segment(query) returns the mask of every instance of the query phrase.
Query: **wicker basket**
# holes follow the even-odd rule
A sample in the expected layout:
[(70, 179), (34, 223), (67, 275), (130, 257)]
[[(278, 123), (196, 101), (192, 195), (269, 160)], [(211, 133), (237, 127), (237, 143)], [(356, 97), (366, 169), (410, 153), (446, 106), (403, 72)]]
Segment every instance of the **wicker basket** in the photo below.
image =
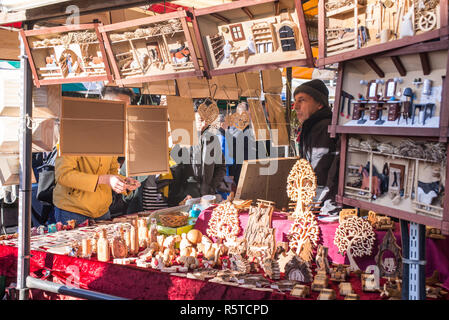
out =
[(188, 221), (188, 215), (185, 214), (181, 212), (172, 212), (174, 213), (161, 214), (159, 215), (159, 219), (161, 224), (166, 227), (178, 227), (186, 225)]

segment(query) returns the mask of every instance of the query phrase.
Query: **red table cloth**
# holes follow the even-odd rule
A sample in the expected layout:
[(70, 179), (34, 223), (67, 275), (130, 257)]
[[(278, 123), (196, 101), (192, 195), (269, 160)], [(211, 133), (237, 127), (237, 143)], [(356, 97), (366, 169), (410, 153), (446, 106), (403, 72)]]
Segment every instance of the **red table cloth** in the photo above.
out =
[[(440, 275), (440, 281), (446, 289), (449, 289), (449, 238), (443, 240), (426, 238), (426, 276), (430, 277), (435, 270), (438, 270)], [(328, 247), (328, 255), (330, 261), (338, 264), (349, 264), (348, 258), (338, 253), (338, 249), (333, 243), (335, 232), (338, 226), (338, 222), (325, 222), (319, 221), (320, 233), (320, 242), (323, 246)], [(293, 222), (277, 212), (273, 212), (272, 219), (272, 227), (276, 229), (275, 236), (277, 242), (288, 242), (287, 235)], [(379, 245), (380, 245), (387, 231), (375, 231), (376, 235), (376, 239), (371, 255), (355, 259), (360, 269), (365, 270), (367, 266), (375, 264), (374, 258), (377, 254)], [(205, 234), (208, 227), (208, 222), (212, 213), (212, 208), (204, 211), (199, 216), (195, 228)], [(243, 236), (243, 231), (246, 227), (248, 222), (249, 216), (247, 212), (243, 212), (239, 214), (241, 230), (239, 237)], [(401, 238), (399, 225), (395, 222), (395, 228), (394, 232), (398, 245), (401, 246)]]

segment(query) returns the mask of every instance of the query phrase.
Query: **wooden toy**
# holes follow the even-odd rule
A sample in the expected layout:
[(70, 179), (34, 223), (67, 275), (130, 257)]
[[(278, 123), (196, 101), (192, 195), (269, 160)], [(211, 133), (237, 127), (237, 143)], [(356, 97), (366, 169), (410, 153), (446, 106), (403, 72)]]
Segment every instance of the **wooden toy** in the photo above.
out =
[(185, 11), (179, 10), (174, 12), (102, 26), (98, 28), (102, 34), (106, 50), (114, 72), (115, 82), (119, 85), (124, 85), (152, 81), (167, 80), (182, 77), (202, 76), (193, 43), (195, 39), (187, 24), (187, 15)]
[(25, 44), (25, 48), (28, 56), (36, 87), (55, 84), (81, 82), (112, 81), (112, 76), (110, 71), (105, 49), (103, 43), (103, 39), (98, 29), (98, 24), (80, 24), (75, 25), (47, 28), (32, 30), (21, 30), (20, 34)]
[(207, 72), (213, 76), (217, 75), (235, 73), (243, 71), (266, 69), (273, 65), (278, 67), (289, 65), (301, 66), (310, 64), (312, 55), (306, 29), (302, 6), (292, 0), (283, 1), (278, 3), (272, 0), (246, 0), (237, 2), (192, 10), (194, 17), (194, 26), (196, 37), (203, 40), (199, 45), (203, 57), (208, 58), (204, 60)]
[(317, 267), (316, 271), (324, 271), (329, 274), (330, 270), (328, 256), (328, 248), (323, 246), (324, 245), (319, 244), (317, 248), (317, 253), (315, 258), (315, 262)]

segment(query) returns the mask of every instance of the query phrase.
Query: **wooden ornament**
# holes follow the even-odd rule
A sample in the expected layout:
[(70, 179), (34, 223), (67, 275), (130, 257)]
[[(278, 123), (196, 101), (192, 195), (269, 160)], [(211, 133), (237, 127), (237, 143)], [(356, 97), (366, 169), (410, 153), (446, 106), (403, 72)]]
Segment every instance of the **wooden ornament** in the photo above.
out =
[(316, 246), (319, 239), (319, 234), (320, 230), (314, 214), (307, 208), (304, 212), (299, 214), (295, 219), (293, 224), (292, 224), (288, 235), (290, 242), (290, 247), (295, 254), (300, 256), (304, 261), (308, 262), (312, 261), (313, 255), (312, 257), (313, 249)]
[(285, 277), (290, 280), (299, 281), (304, 283), (308, 283), (312, 282), (313, 279), (311, 270), (309, 266), (306, 262), (295, 256), (286, 264), (285, 269)]
[(126, 258), (128, 255), (128, 249), (126, 245), (126, 243), (124, 239), (124, 233), (122, 227), (121, 229), (117, 235), (113, 238), (111, 245), (112, 253), (113, 257), (119, 259)]
[(157, 238), (159, 234), (158, 229), (157, 231), (157, 226), (156, 219), (154, 218), (151, 219), (151, 224), (150, 228), (148, 232), (149, 240), (150, 243), (157, 242), (158, 242)]
[(280, 272), (285, 273), (285, 268), (288, 262), (292, 260), (292, 259), (296, 257), (295, 253), (291, 252), (293, 251), (289, 251), (285, 253), (285, 252), (279, 254), (277, 260), (280, 268)]
[(91, 239), (87, 238), (83, 239), (82, 240), (82, 257), (85, 258), (90, 258), (92, 254), (92, 246)]
[(305, 207), (309, 206), (312, 202), (315, 196), (316, 196), (317, 180), (316, 176), (311, 165), (307, 160), (303, 159), (299, 159), (293, 166), (287, 179), (287, 193), (290, 199), (297, 202), (297, 206), (295, 210), (294, 216), (296, 217), (298, 214), (303, 212)]
[(356, 217), (358, 216), (357, 209), (342, 209), (339, 214), (339, 223), (342, 223), (347, 217), (356, 216)]
[(269, 140), (270, 136), (267, 122), (263, 107), (259, 99), (247, 99), (250, 116), (250, 120), (252, 124), (252, 129), (255, 141)]
[(354, 292), (353, 291), (352, 286), (350, 282), (341, 282), (339, 285), (339, 291), (340, 295), (345, 296), (350, 294)]
[(329, 273), (330, 275), (330, 280), (339, 282), (346, 281), (346, 278), (349, 273), (347, 267), (343, 265), (338, 265), (333, 268), (331, 268)]
[(249, 273), (251, 268), (249, 263), (248, 260), (247, 260), (240, 255), (232, 255), (230, 259), (231, 265), (231, 270), (233, 270), (243, 274), (247, 274)]
[[(219, 110), (217, 104), (213, 101), (207, 100), (199, 106), (198, 108), (198, 112), (203, 121), (207, 124), (205, 125), (211, 125), (218, 118), (219, 114)], [(210, 104), (206, 104), (206, 101), (210, 101), (211, 103)]]
[(271, 279), (274, 280), (279, 280), (280, 278), (280, 270), (279, 265), (277, 261), (271, 258), (268, 258), (263, 261), (262, 265), (265, 275), (266, 276)]
[(146, 219), (144, 218), (138, 220), (138, 237), (139, 247), (142, 248), (146, 248), (148, 245), (148, 239), (149, 241), (148, 233), (148, 229), (146, 221)]
[(390, 217), (377, 215), (374, 211), (369, 211), (368, 216), (368, 220), (372, 226), (374, 230), (390, 230), (394, 229), (394, 222)]
[[(395, 237), (391, 229), (389, 229), (384, 237), (382, 242), (379, 247), (377, 255), (375, 256), (375, 260), (380, 272), (379, 277), (396, 277), (400, 278), (402, 275), (402, 262), (401, 249), (398, 245)], [(393, 254), (393, 258), (384, 259), (383, 254), (388, 251)]]
[(332, 289), (322, 289), (320, 292), (319, 296), (318, 296), (317, 300), (335, 300), (336, 298), (336, 294), (334, 290)]
[(380, 294), (380, 297), (385, 297), (390, 299), (388, 300), (400, 300), (402, 297), (401, 280), (397, 279), (392, 279), (388, 278), (386, 282), (384, 284)]
[(229, 116), (228, 121), (230, 121), (229, 126), (233, 126), (238, 129), (242, 131), (247, 127), (248, 127), (250, 123), (250, 119), (249, 115), (247, 111), (243, 111), (240, 113), (241, 112), (236, 112)]
[(208, 223), (207, 235), (219, 239), (232, 239), (233, 237), (237, 237), (240, 231), (238, 211), (231, 202), (226, 202), (219, 205), (213, 210), (212, 215)]
[(271, 226), (271, 221), (274, 208), (272, 205), (266, 205), (260, 202), (257, 206), (250, 206), (249, 213), (249, 218), (247, 226), (244, 232), (244, 237), (247, 243), (247, 253), (250, 260), (261, 250), (265, 251), (268, 256), (274, 257), (275, 250), (275, 243), (274, 230)]
[(106, 233), (106, 229), (102, 229), (100, 232), (98, 241), (97, 242), (97, 260), (99, 261), (106, 262), (110, 260), (110, 248)]
[(328, 280), (327, 276), (324, 272), (320, 271), (315, 276), (313, 282), (311, 286), (311, 290), (314, 291), (320, 291), (323, 289), (327, 288), (328, 284)]
[(304, 285), (297, 284), (292, 290), (290, 293), (290, 295), (301, 298), (305, 298), (309, 296), (310, 294), (310, 289), (308, 286)]
[(338, 227), (335, 233), (334, 243), (338, 248), (340, 253), (343, 254), (346, 252), (351, 265), (350, 267), (352, 271), (360, 270), (353, 258), (371, 254), (375, 238), (375, 234), (369, 222), (360, 217), (351, 216), (345, 219)]
[(315, 259), (316, 266), (318, 271), (321, 270), (326, 271), (324, 272), (329, 273), (330, 270), (328, 256), (328, 248), (320, 244), (317, 248), (317, 253)]
[[(370, 292), (377, 291), (380, 289), (380, 283), (379, 268), (375, 265), (371, 265), (373, 266), (368, 266), (365, 272), (361, 274), (361, 276), (362, 290)], [(373, 273), (370, 272), (373, 271)]]

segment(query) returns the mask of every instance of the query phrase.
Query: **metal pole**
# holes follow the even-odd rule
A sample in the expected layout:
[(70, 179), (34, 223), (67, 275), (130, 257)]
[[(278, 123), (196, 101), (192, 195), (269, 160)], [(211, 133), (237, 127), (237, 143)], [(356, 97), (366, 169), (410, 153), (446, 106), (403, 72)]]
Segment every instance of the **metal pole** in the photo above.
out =
[(28, 276), (26, 279), (26, 284), (28, 288), (33, 288), (55, 293), (65, 295), (76, 297), (84, 299), (95, 300), (128, 300), (128, 299), (101, 293), (73, 287), (68, 287), (64, 285), (48, 281), (38, 279)]
[(28, 300), (28, 289), (26, 285), (26, 279), (30, 271), (30, 240), (31, 218), (31, 172), (32, 168), (31, 164), (32, 152), (31, 146), (32, 136), (32, 132), (29, 126), (27, 125), (28, 117), (32, 117), (32, 89), (33, 87), (31, 71), (22, 38), (19, 36), (20, 42), (21, 76), (22, 91), (18, 92), (22, 94), (22, 102), (20, 106), (19, 159), (19, 205), (18, 228), (18, 252), (17, 287), (19, 294), (19, 300)]
[[(402, 250), (402, 254), (404, 259), (410, 259), (410, 249), (409, 251), (410, 245), (409, 236), (408, 221), (400, 219), (400, 224), (401, 234)], [(402, 300), (409, 300), (409, 277), (410, 265), (407, 263), (403, 263), (402, 287)]]
[(288, 153), (287, 157), (293, 155), (293, 152), (291, 146), (291, 128), (290, 124), (291, 114), (292, 86), (292, 67), (287, 67), (286, 70), (286, 99), (285, 106), (286, 110), (285, 115), (286, 124), (288, 136), (289, 146)]

